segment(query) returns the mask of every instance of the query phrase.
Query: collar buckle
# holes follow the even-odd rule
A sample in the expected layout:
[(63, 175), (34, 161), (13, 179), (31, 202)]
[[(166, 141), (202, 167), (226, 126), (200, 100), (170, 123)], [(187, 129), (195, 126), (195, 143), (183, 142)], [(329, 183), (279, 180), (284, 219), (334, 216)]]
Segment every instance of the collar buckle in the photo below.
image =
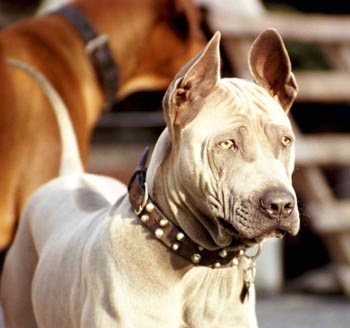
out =
[(135, 214), (139, 216), (143, 211), (146, 205), (147, 205), (148, 199), (148, 191), (147, 184), (148, 183), (144, 182), (144, 193), (143, 198), (141, 204), (137, 207), (139, 208), (134, 209)]
[(88, 41), (85, 47), (85, 52), (89, 55), (90, 55), (97, 49), (107, 44), (109, 40), (108, 35), (104, 34), (101, 34), (92, 39)]

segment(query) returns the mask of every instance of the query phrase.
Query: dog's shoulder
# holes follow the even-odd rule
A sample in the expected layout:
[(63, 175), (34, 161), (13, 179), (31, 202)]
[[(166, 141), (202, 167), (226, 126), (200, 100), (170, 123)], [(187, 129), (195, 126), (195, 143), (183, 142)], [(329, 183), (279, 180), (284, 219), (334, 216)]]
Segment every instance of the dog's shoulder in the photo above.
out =
[(85, 174), (73, 174), (56, 178), (39, 187), (35, 193), (31, 197), (28, 203), (28, 207), (32, 203), (34, 203), (36, 208), (40, 204), (59, 202), (62, 197), (67, 204), (67, 198), (69, 199), (73, 206), (85, 212), (91, 212), (103, 208), (110, 207), (122, 196), (126, 193), (127, 189), (125, 185), (119, 181), (109, 177), (83, 173)]
[(109, 203), (113, 204), (120, 196), (125, 194), (127, 191), (125, 184), (113, 178), (106, 176), (97, 175), (91, 174), (84, 174), (82, 178), (82, 183), (85, 188), (89, 189), (89, 191), (97, 194), (101, 197), (105, 198)]
[(126, 186), (122, 183), (112, 178), (104, 176), (99, 176), (91, 174), (84, 174), (81, 180), (81, 185), (75, 189), (75, 200), (77, 205), (81, 210), (90, 212), (91, 211), (95, 211), (104, 208), (109, 207), (116, 202), (116, 200), (126, 193)]

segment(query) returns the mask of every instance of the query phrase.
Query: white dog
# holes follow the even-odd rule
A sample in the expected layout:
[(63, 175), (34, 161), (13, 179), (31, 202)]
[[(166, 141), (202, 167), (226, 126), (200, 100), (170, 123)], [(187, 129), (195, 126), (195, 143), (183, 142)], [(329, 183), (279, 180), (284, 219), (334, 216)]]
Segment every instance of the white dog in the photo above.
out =
[(245, 250), (271, 236), (282, 237), (285, 232), (295, 235), (300, 227), (295, 195), (290, 183), (294, 162), (294, 137), (286, 114), (295, 98), (297, 89), (287, 53), (279, 34), (270, 28), (260, 35), (252, 46), (249, 60), (251, 71), (256, 83), (235, 79), (220, 79), (219, 32), (215, 35), (204, 50), (180, 71), (166, 92), (163, 103), (167, 127), (160, 137), (154, 150), (146, 176), (145, 157), (141, 162), (130, 182), (128, 190), (118, 181), (105, 177), (83, 173), (73, 131), (64, 106), (43, 76), (20, 63), (14, 63), (37, 78), (43, 86), (55, 109), (62, 137), (62, 155), (60, 177), (41, 187), (31, 198), (25, 209), (16, 237), (6, 260), (1, 283), (1, 293), (7, 327), (23, 327), (70, 328), (74, 327), (173, 328), (256, 327), (254, 285), (254, 260), (245, 254)]

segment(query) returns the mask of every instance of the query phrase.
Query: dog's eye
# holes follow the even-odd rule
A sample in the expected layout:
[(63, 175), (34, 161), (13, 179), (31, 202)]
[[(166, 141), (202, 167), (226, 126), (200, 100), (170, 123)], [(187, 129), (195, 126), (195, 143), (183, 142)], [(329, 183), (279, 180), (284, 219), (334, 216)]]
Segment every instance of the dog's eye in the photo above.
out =
[(230, 139), (223, 141), (219, 143), (219, 146), (223, 149), (228, 150), (235, 151), (237, 150), (237, 146), (234, 140)]
[(288, 136), (283, 136), (281, 142), (283, 146), (287, 146), (291, 144), (292, 140), (292, 138)]

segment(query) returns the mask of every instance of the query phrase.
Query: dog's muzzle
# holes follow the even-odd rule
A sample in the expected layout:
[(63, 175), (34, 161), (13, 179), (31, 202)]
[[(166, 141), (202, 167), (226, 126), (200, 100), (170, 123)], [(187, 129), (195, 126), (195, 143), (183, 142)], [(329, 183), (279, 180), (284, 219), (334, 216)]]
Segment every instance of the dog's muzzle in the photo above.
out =
[(294, 196), (287, 191), (279, 189), (271, 189), (266, 192), (261, 196), (260, 201), (260, 208), (263, 213), (268, 217), (273, 220), (287, 219), (293, 213), (295, 206), (295, 200)]
[(220, 225), (240, 243), (247, 246), (251, 246), (252, 244), (261, 242), (264, 238), (273, 237), (281, 238), (287, 233), (292, 235), (296, 235), (299, 229), (299, 220), (295, 196), (289, 191), (283, 188), (271, 188), (265, 190), (258, 196), (253, 199), (233, 202), (232, 214), (229, 218), (219, 217), (217, 219)]

